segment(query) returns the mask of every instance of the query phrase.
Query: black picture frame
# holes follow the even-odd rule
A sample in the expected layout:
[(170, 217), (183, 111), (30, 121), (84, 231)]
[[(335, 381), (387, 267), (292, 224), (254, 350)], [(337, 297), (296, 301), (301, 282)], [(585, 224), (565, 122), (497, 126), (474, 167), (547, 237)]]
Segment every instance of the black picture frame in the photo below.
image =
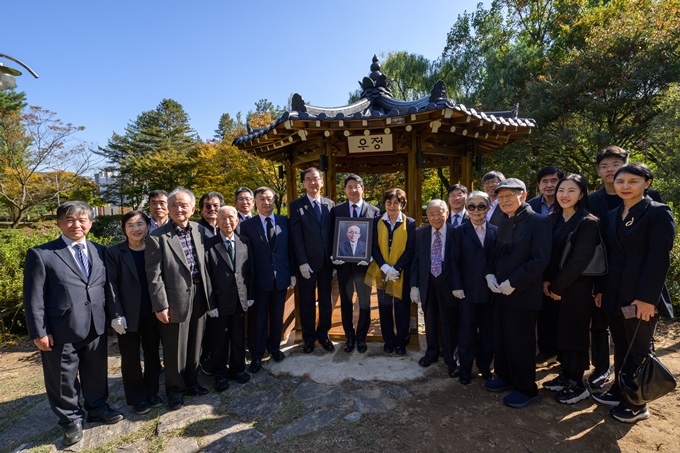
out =
[[(356, 218), (346, 217), (338, 217), (335, 219), (332, 255), (335, 260), (341, 260), (347, 263), (357, 263), (363, 261), (370, 262), (373, 237), (373, 218), (368, 218), (360, 217)], [(360, 236), (356, 242), (357, 244), (354, 248), (354, 254), (350, 251), (351, 245), (348, 235), (349, 227), (358, 226)]]

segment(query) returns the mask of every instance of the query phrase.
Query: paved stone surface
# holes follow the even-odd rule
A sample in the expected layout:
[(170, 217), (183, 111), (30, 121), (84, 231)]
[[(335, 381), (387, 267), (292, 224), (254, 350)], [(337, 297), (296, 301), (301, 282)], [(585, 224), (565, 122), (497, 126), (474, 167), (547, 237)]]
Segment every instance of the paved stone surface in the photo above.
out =
[(229, 407), (229, 412), (235, 414), (244, 421), (252, 421), (269, 422), (280, 409), (283, 405), (284, 399), (282, 391), (275, 388), (268, 390), (258, 391), (246, 397), (232, 401)]
[(253, 428), (252, 424), (242, 423), (226, 416), (221, 423), (211, 430), (211, 434), (202, 437), (201, 442), (202, 447), (200, 451), (211, 452), (220, 452), (231, 451), (240, 444), (247, 446), (252, 446), (266, 439), (265, 435)]
[(157, 429), (159, 435), (168, 434), (174, 430), (185, 426), (196, 421), (207, 418), (214, 417), (216, 408), (220, 405), (220, 400), (218, 394), (211, 393), (202, 397), (185, 397), (185, 406), (178, 410), (166, 412), (160, 416)]
[(362, 414), (359, 412), (352, 412), (348, 414), (343, 418), (347, 421), (353, 423), (360, 421)]
[(296, 399), (300, 400), (307, 409), (323, 407), (327, 407), (340, 405), (344, 399), (344, 392), (341, 386), (333, 386), (321, 384), (311, 381), (305, 381), (298, 386), (293, 393)]
[(169, 439), (165, 446), (163, 450), (164, 453), (192, 453), (200, 451), (199, 446), (197, 442), (194, 438), (186, 437), (174, 437)]
[(295, 437), (316, 431), (322, 428), (333, 424), (344, 411), (344, 408), (323, 408), (301, 417), (272, 435), (272, 441), (279, 442), (290, 436)]
[(362, 414), (379, 412), (383, 412), (394, 409), (397, 405), (396, 400), (391, 394), (377, 387), (371, 388), (364, 388), (353, 391), (351, 395), (357, 410)]

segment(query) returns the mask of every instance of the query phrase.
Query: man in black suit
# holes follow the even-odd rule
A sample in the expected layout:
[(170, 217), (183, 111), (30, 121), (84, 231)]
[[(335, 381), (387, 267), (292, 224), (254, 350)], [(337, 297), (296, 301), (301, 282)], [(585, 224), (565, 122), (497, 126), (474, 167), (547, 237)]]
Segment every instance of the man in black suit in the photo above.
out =
[(255, 269), (254, 280), (254, 304), (248, 309), (248, 344), (251, 354), (250, 373), (258, 373), (261, 368), (261, 361), (267, 350), (274, 361), (279, 362), (285, 359), (285, 355), (280, 349), (282, 335), (284, 310), (287, 291), (295, 286), (296, 278), (292, 275), (294, 267), (292, 252), (289, 248), (290, 232), (287, 218), (273, 213), (275, 205), (275, 192), (266, 186), (255, 189), (254, 197), (258, 214), (240, 224), (240, 234), (249, 239)]
[(151, 218), (150, 232), (163, 225), (169, 220), (168, 213), (168, 193), (163, 190), (154, 190), (149, 193), (149, 214)]
[[(310, 353), (314, 351), (314, 343), (317, 339), (327, 352), (334, 352), (334, 346), (328, 335), (331, 325), (332, 306), (331, 297), (332, 265), (330, 258), (333, 237), (332, 233), (333, 229), (330, 210), (334, 205), (333, 201), (320, 195), (324, 183), (321, 171), (311, 166), (300, 175), (307, 194), (289, 203), (289, 215), (293, 250), (301, 278), (299, 283), (300, 315), (304, 341), (303, 352)], [(319, 319), (316, 328), (316, 292), (318, 288)]]
[(252, 217), (252, 211), (254, 204), (254, 195), (251, 189), (245, 186), (243, 186), (236, 189), (234, 199), (235, 206), (238, 212), (239, 221), (243, 221), (247, 219)]
[(172, 191), (168, 197), (170, 221), (147, 236), (145, 252), (146, 266), (152, 309), (160, 323), (159, 327), (163, 349), (165, 368), (165, 385), (170, 409), (177, 410), (184, 405), (184, 395), (205, 395), (209, 391), (198, 383), (198, 371), (202, 340), (207, 316), (213, 317), (217, 315), (217, 310), (209, 306), (205, 260), (205, 232), (203, 227), (189, 220), (195, 209), (195, 198), (192, 192), (180, 187)]
[(455, 184), (450, 186), (448, 192), (448, 196), (449, 212), (447, 222), (448, 226), (452, 228), (459, 225), (464, 222), (469, 220), (469, 216), (465, 208), (468, 191), (467, 187), (461, 184)]
[(217, 223), (217, 213), (220, 207), (224, 205), (224, 197), (220, 192), (212, 191), (202, 195), (199, 201), (199, 211), (201, 218), (198, 223), (200, 225), (204, 227), (207, 238), (210, 238), (217, 234), (219, 230)]
[[(536, 367), (545, 367), (557, 363), (557, 329), (559, 302), (544, 295), (542, 307), (537, 319), (537, 344), (539, 352), (536, 357)], [(532, 199), (527, 202), (534, 212), (546, 216), (554, 211), (555, 203), (555, 191), (558, 183), (564, 175), (560, 169), (554, 166), (548, 166), (539, 170), (536, 178), (539, 196)]]
[(338, 258), (349, 257), (349, 258), (356, 257), (366, 257), (367, 250), (365, 241), (359, 239), (361, 236), (360, 226), (353, 225), (347, 228), (347, 240), (340, 243), (338, 249)]
[(457, 265), (447, 258), (447, 249), (453, 246), (453, 229), (447, 221), (448, 208), (443, 200), (434, 199), (428, 203), (426, 211), (429, 225), (422, 226), (416, 230), (416, 251), (412, 264), (410, 278), (410, 295), (412, 303), (421, 303), (424, 312), (427, 346), (426, 354), (418, 361), (421, 366), (428, 367), (439, 359), (440, 340), (450, 378), (459, 377), (457, 351), (458, 311), (458, 301), (453, 296), (451, 290), (451, 268)]
[[(614, 177), (619, 168), (627, 164), (629, 152), (617, 146), (608, 146), (598, 152), (596, 158), (598, 175), (602, 181), (603, 185), (600, 189), (588, 195), (589, 211), (600, 219), (599, 229), (604, 234), (607, 230), (608, 212), (619, 207), (622, 203), (614, 188)], [(591, 388), (600, 389), (613, 379), (613, 375), (610, 370), (610, 340), (609, 323), (606, 313), (602, 308), (595, 306), (592, 313), (591, 322), (591, 360), (594, 370), (588, 379)], [(662, 202), (659, 192), (650, 188), (647, 193), (653, 201)]]
[(59, 419), (59, 425), (64, 430), (63, 443), (66, 447), (82, 440), (82, 421), (85, 415), (79, 401), (81, 388), (88, 422), (116, 423), (125, 417), (108, 406), (106, 319), (105, 306), (107, 302), (106, 289), (105, 247), (85, 239), (92, 225), (94, 210), (86, 203), (79, 201), (68, 201), (57, 208), (57, 224), (62, 233), (60, 238), (28, 250), (25, 263), (23, 295), (27, 326), (30, 336), (41, 353), (46, 391), (50, 406)]
[(493, 392), (500, 392), (515, 389), (503, 399), (505, 404), (515, 408), (522, 408), (539, 400), (536, 378), (535, 356), (536, 340), (535, 330), (537, 313), (541, 309), (543, 273), (549, 262), (552, 248), (552, 222), (547, 217), (534, 213), (530, 206), (524, 202), (526, 198), (526, 187), (523, 182), (515, 178), (510, 178), (501, 182), (496, 188), (498, 204), (504, 215), (499, 222), (498, 234), (493, 251), (492, 272), (486, 275), (488, 287), (494, 294), (494, 331), (495, 371), (498, 377), (487, 382), (484, 387)]
[(495, 225), (497, 225), (502, 215), (502, 210), (498, 206), (498, 201), (496, 198), (496, 192), (495, 190), (502, 181), (506, 179), (502, 172), (495, 171), (489, 171), (482, 177), (481, 182), (484, 190), (491, 200), (491, 206), (486, 215), (486, 220)]
[[(341, 306), (341, 316), (346, 339), (344, 351), (348, 353), (352, 352), (355, 346), (361, 354), (367, 351), (366, 337), (370, 326), (370, 302), (371, 288), (364, 283), (367, 267), (370, 260), (365, 260), (358, 263), (347, 263), (337, 257), (334, 261), (338, 274), (338, 283)], [(334, 219), (339, 217), (362, 218), (377, 218), (381, 215), (378, 208), (368, 203), (363, 199), (364, 185), (362, 178), (358, 175), (351, 173), (344, 178), (345, 190), (348, 200), (334, 207), (331, 212), (333, 217), (332, 224), (336, 224)], [(357, 325), (355, 330), (353, 318), (353, 297), (356, 290), (359, 307), (359, 316)], [(363, 244), (364, 250), (361, 254), (359, 245), (355, 249), (355, 255), (351, 254), (346, 256), (366, 256), (366, 243), (356, 238), (356, 243)], [(358, 229), (358, 226), (351, 226), (348, 230), (348, 237), (351, 229)]]
[[(215, 377), (215, 390), (221, 392), (229, 388), (228, 378), (244, 384), (251, 378), (245, 371), (245, 313), (253, 303), (252, 292), (253, 264), (250, 240), (234, 232), (239, 221), (237, 210), (231, 206), (223, 206), (218, 210), (217, 222), (219, 229), (218, 233), (206, 242), (205, 260), (207, 273), (210, 280), (210, 305), (218, 310), (218, 316), (209, 319), (206, 333), (209, 337), (213, 373)], [(227, 360), (229, 367), (227, 374)]]

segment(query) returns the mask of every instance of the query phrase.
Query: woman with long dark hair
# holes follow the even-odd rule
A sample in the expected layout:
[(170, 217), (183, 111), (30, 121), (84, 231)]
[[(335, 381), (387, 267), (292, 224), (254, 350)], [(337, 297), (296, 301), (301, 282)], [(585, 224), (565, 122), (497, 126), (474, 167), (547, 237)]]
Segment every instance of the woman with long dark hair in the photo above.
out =
[[(557, 344), (558, 356), (562, 371), (558, 377), (542, 384), (546, 389), (557, 391), (556, 400), (561, 403), (572, 404), (587, 398), (589, 393), (584, 384), (583, 379), (584, 372), (589, 368), (589, 334), (591, 313), (594, 305), (592, 295), (593, 277), (581, 275), (592, 258), (599, 240), (598, 221), (588, 210), (587, 181), (579, 174), (570, 174), (559, 181), (556, 187), (556, 206), (550, 217), (553, 222), (553, 245), (550, 263), (544, 275), (543, 291), (545, 295), (558, 302)], [(562, 256), (568, 243), (573, 247), (563, 263)]]
[[(617, 378), (609, 391), (593, 393), (592, 397), (600, 403), (615, 406), (609, 413), (618, 421), (632, 423), (649, 418), (646, 405), (637, 405), (627, 401), (618, 384), (618, 377), (621, 372), (632, 373), (654, 348), (653, 338), (660, 314), (672, 318), (673, 310), (665, 282), (670, 264), (670, 253), (676, 233), (676, 227), (671, 210), (667, 205), (653, 201), (647, 194), (653, 180), (653, 172), (643, 163), (631, 163), (620, 168), (615, 174), (614, 185), (617, 194), (623, 201), (622, 206), (609, 211), (605, 239), (609, 261), (609, 271), (597, 288), (595, 303), (604, 309), (608, 316), (614, 348), (615, 371)], [(636, 307), (625, 309), (635, 311), (635, 317), (627, 318), (621, 310), (625, 307)], [(623, 360), (632, 342), (632, 349), (624, 365)], [(639, 321), (640, 325), (636, 335), (635, 333)]]

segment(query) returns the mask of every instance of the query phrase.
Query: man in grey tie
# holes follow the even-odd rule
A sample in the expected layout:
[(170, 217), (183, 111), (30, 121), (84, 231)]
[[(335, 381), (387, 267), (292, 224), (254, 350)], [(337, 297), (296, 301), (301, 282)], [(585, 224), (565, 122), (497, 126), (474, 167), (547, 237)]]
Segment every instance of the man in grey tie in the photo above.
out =
[(449, 215), (447, 221), (449, 227), (455, 227), (464, 222), (469, 221), (469, 216), (465, 208), (465, 205), (468, 192), (467, 187), (461, 184), (455, 184), (449, 187), (448, 193)]

